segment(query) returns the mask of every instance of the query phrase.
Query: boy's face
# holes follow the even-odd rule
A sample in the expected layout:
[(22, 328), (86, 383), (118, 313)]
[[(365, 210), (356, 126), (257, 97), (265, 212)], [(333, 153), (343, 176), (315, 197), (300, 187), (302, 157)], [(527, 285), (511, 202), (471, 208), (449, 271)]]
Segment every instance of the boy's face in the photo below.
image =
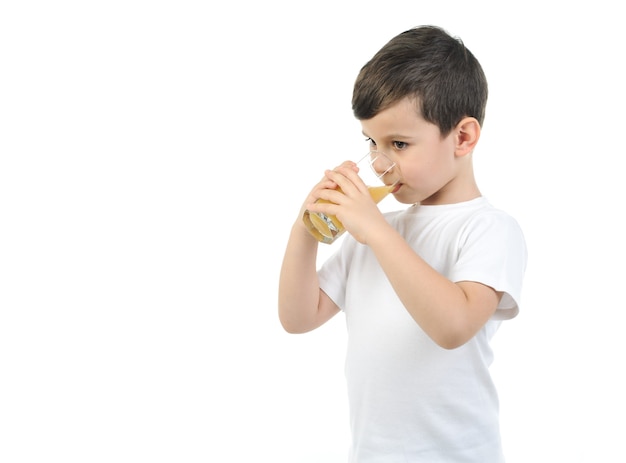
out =
[(392, 173), (400, 178), (401, 188), (393, 194), (399, 202), (407, 204), (420, 203), (426, 205), (446, 204), (464, 201), (474, 197), (470, 191), (473, 184), (470, 156), (456, 157), (455, 150), (457, 137), (455, 128), (443, 139), (438, 127), (422, 118), (413, 99), (405, 98), (372, 118), (367, 120), (361, 120), (364, 135), (371, 140), (371, 148), (383, 152), (396, 162), (397, 166)]

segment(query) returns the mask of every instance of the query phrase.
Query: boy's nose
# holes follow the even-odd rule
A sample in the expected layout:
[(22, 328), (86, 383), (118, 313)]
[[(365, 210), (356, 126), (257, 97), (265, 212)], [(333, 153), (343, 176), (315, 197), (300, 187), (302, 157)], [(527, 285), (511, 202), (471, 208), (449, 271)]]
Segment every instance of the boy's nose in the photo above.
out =
[(383, 175), (392, 171), (395, 165), (394, 161), (384, 153), (372, 151), (371, 154), (371, 158), (370, 163), (372, 168), (376, 173), (379, 176)]

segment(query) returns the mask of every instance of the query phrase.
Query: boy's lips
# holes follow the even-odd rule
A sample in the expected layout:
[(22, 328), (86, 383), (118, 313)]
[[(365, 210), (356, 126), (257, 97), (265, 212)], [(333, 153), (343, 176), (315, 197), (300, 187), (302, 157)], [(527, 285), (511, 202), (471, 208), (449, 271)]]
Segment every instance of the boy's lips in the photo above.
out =
[(401, 188), (402, 184), (403, 183), (397, 183), (394, 187), (392, 191), (391, 190), (391, 194), (394, 194)]

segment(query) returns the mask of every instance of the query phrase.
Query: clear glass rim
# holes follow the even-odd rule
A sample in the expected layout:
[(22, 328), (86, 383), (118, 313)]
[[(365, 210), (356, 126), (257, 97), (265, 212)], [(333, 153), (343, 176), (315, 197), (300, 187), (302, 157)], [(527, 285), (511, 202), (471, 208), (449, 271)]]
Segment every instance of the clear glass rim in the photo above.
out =
[[(387, 154), (381, 151), (375, 150), (371, 150), (364, 156), (359, 160), (359, 164), (362, 160), (368, 159), (368, 164), (376, 176), (380, 178), (387, 174), (391, 171), (396, 167), (396, 162), (392, 160)], [(389, 166), (383, 172), (379, 172), (375, 169), (374, 165), (374, 161), (381, 157), (385, 158), (389, 162)]]

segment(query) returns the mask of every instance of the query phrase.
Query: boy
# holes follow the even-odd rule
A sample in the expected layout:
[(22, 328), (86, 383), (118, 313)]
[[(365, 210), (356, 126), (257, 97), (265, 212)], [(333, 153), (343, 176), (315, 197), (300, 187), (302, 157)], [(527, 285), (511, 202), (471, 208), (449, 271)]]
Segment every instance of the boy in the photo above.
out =
[[(309, 194), (293, 226), (284, 256), (279, 285), (279, 318), (287, 333), (304, 333), (320, 326), (342, 310), (349, 330), (346, 365), (352, 439), (350, 462), (366, 463), (419, 462), (464, 462), (495, 463), (504, 461), (499, 433), (498, 397), (488, 370), (493, 358), (489, 342), (502, 321), (517, 315), (526, 258), (525, 239), (516, 221), (482, 197), (473, 174), (472, 153), (479, 139), (487, 100), (487, 82), (479, 62), (461, 42), (435, 26), (414, 27), (392, 39), (362, 68), (355, 82), (352, 107), (372, 148), (384, 152), (397, 163), (387, 180), (399, 180), (401, 186), (392, 193), (398, 202), (409, 205), (405, 210), (383, 214), (374, 203), (350, 161), (327, 173)], [(308, 232), (301, 220), (304, 209), (336, 215), (349, 232), (339, 249), (317, 271), (316, 260), (318, 242)], [(314, 203), (319, 197), (332, 203)]]

